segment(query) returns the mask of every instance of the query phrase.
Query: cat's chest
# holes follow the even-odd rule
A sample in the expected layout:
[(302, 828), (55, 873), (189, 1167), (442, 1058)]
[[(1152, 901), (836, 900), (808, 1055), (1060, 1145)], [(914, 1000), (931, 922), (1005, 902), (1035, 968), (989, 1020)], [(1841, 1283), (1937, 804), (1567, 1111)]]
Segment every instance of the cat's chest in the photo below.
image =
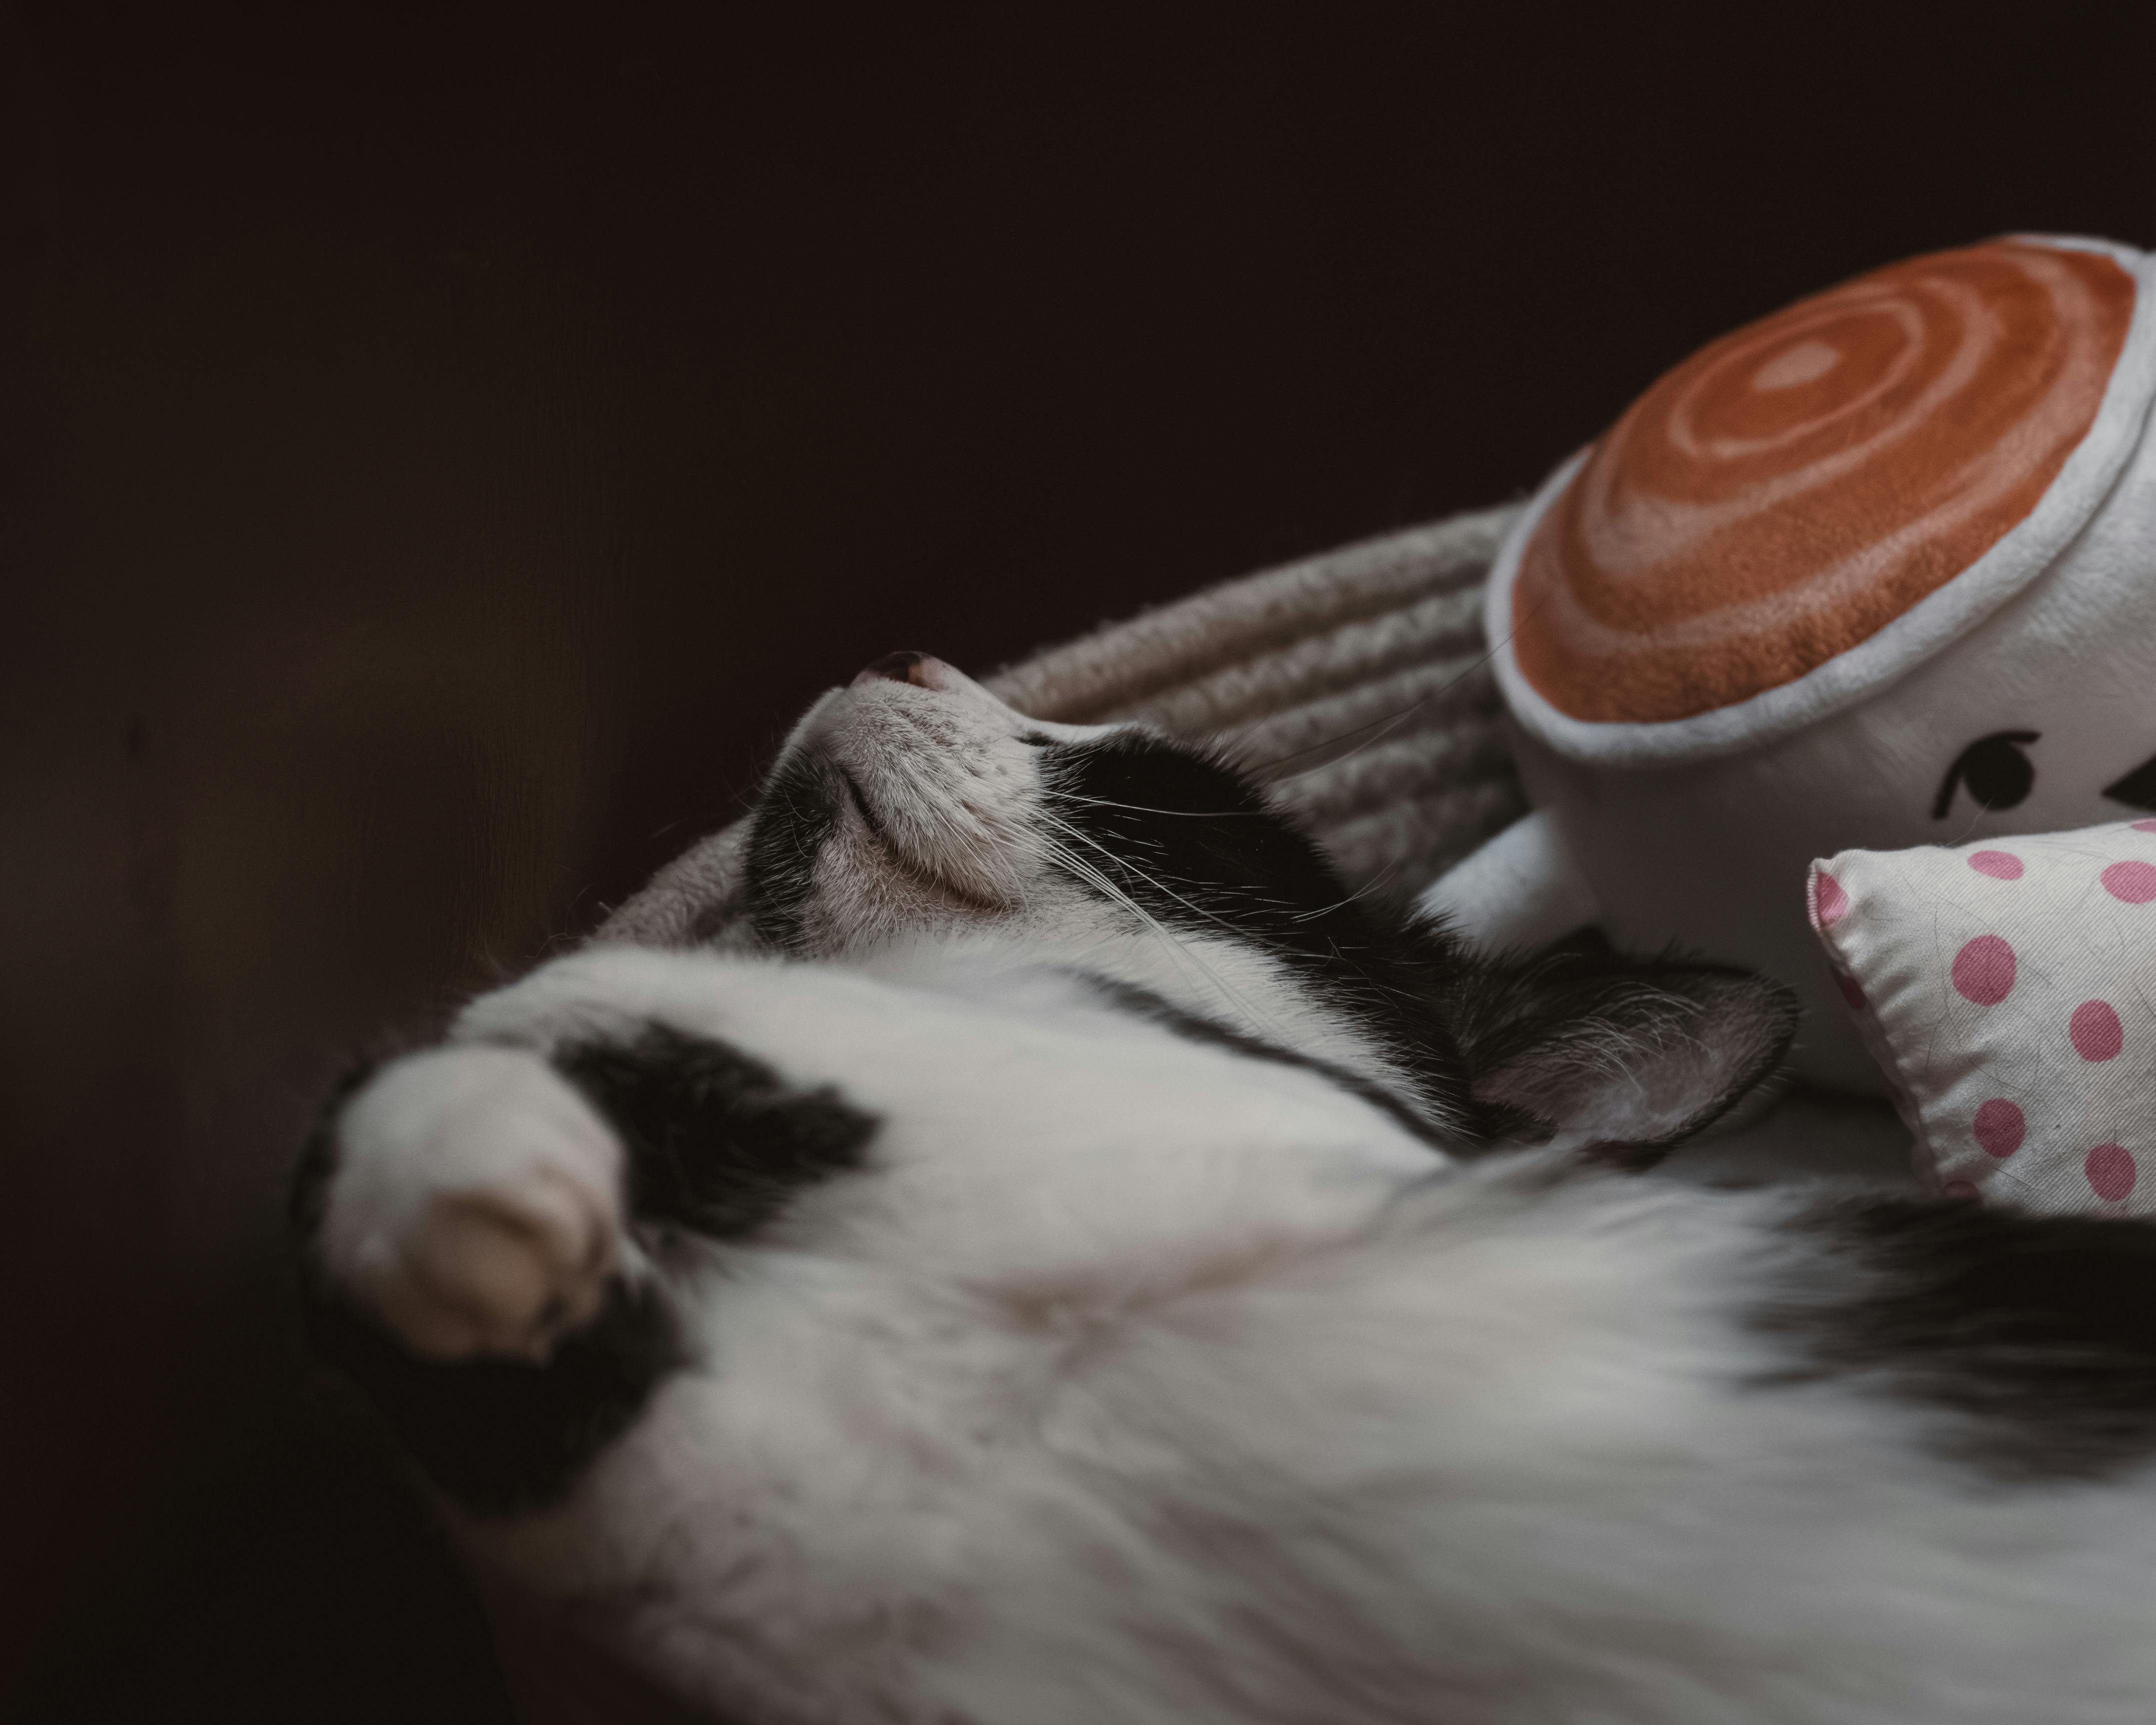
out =
[(853, 963), (884, 979), (978, 1001), (1014, 1013), (1036, 1012), (1053, 1016), (1110, 1009), (1158, 1027), (1164, 1016), (1181, 1027), (1214, 1026), (1231, 1034), (1255, 1059), (1270, 1053), (1332, 1068), (1423, 1111), (1414, 1074), (1363, 1014), (1342, 1007), (1356, 984), (1343, 975), (1329, 988), (1279, 956), (1229, 932), (1163, 941), (1148, 932), (1108, 932), (1075, 919), (1068, 927), (1049, 923), (1021, 934), (916, 934), (855, 956)]

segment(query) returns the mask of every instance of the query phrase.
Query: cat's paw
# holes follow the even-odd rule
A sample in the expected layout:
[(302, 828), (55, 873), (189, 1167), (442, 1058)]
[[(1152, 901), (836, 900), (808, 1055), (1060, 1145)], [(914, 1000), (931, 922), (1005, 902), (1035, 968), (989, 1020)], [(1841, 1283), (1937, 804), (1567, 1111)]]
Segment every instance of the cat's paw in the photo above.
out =
[(486, 1353), (545, 1359), (561, 1337), (598, 1316), (623, 1255), (619, 1146), (603, 1121), (542, 1058), (521, 1050), (444, 1048), (396, 1061), (353, 1097), (336, 1122), (337, 1161), (329, 1187), (320, 1248), (332, 1276), (378, 1314), (414, 1353), (444, 1360)]
[(603, 1302), (607, 1280), (614, 1267), (617, 1221), (603, 1193), (550, 1168), (540, 1167), (515, 1183), (480, 1189), (432, 1193), (367, 1291), (382, 1315), (416, 1353), (441, 1358), (488, 1353), (545, 1358), (560, 1337), (596, 1317)]

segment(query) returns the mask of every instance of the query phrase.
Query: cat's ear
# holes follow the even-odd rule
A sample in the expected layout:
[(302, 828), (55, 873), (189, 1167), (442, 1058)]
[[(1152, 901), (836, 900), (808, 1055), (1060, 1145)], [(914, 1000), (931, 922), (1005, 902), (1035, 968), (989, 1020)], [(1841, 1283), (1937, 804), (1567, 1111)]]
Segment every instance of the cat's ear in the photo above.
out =
[(1799, 1010), (1794, 997), (1779, 984), (1743, 971), (1705, 965), (1630, 963), (1611, 957), (1571, 953), (1479, 969), (1459, 997), (1455, 1024), (1475, 1096), (1504, 1136), (1563, 1143), (1630, 1166), (1642, 1166), (1720, 1117), (1778, 1067), (1794, 1033)]

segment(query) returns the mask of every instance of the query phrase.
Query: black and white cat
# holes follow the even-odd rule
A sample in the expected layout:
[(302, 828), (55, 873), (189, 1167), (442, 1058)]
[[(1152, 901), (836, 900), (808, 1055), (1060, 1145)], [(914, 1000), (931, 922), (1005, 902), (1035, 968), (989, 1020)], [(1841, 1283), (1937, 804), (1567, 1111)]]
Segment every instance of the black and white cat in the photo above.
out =
[(1716, 1192), (1620, 1171), (1715, 1119), (1774, 1066), (1792, 1027), (1779, 990), (1710, 967), (1487, 962), (1370, 906), (1227, 766), (1139, 729), (1037, 724), (932, 659), (891, 659), (811, 709), (771, 776), (747, 849), (750, 932), (706, 951), (592, 947), (470, 1006), (444, 1043), (382, 1065), (331, 1105), (295, 1190), (318, 1342), (366, 1390), (442, 1491), (467, 1543), (685, 1697), (732, 1719), (1019, 1725), (1219, 1722), (2146, 1722), (2156, 1699), (2156, 1228), (1786, 1191)]

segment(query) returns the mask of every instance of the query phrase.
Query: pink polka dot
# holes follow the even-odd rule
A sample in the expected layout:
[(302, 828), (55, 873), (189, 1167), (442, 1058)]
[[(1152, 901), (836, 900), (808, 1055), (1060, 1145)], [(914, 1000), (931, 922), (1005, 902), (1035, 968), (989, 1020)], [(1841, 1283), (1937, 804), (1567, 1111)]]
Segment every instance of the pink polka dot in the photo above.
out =
[(1967, 999), (1984, 1006), (1994, 1005), (2005, 999), (2015, 984), (2016, 963), (2013, 948), (2005, 939), (1995, 935), (1984, 935), (1971, 939), (1958, 952), (1952, 963), (1951, 974), (1954, 988)]
[(2070, 1023), (2070, 1036), (2076, 1050), (2086, 1061), (2106, 1061), (2119, 1055), (2123, 1045), (2123, 1029), (2117, 1013), (2110, 1004), (2099, 999), (2086, 1002), (2074, 1010)]
[(2156, 819), (2137, 820), (2130, 824), (2133, 829), (2148, 833), (2156, 833)]
[(2025, 872), (2023, 862), (2013, 854), (1994, 850), (1986, 850), (1974, 853), (1968, 858), (1969, 865), (1977, 872), (1994, 879), (2012, 880), (2020, 879)]
[(2122, 1146), (2114, 1142), (2101, 1144), (2090, 1150), (2085, 1162), (2085, 1172), (2090, 1186), (2098, 1197), (2114, 1203), (2123, 1199), (2133, 1191), (2138, 1179), (2138, 1169), (2133, 1156)]
[(2004, 1158), (2012, 1154), (2022, 1143), (2025, 1132), (2025, 1120), (2022, 1110), (2010, 1100), (1993, 1097), (1981, 1104), (1976, 1111), (1973, 1124), (1974, 1135), (1985, 1153), (1994, 1158)]
[(1946, 1182), (1941, 1189), (1941, 1196), (1947, 1200), (1963, 1202), (1980, 1202), (1980, 1194), (1974, 1183), (1965, 1179), (1955, 1179)]
[(1850, 908), (1850, 900), (1845, 891), (1834, 877), (1823, 870), (1815, 870), (1812, 885), (1812, 915), (1815, 925), (1822, 929), (1833, 926), (1846, 915)]
[(1866, 1006), (1866, 999), (1861, 988), (1854, 978), (1840, 972), (1833, 972), (1835, 983), (1844, 1000), (1852, 1009), (1861, 1010)]
[(2135, 860), (2115, 863), (2103, 870), (2101, 878), (2104, 888), (2115, 898), (2129, 904), (2141, 904), (2156, 899), (2156, 865)]

